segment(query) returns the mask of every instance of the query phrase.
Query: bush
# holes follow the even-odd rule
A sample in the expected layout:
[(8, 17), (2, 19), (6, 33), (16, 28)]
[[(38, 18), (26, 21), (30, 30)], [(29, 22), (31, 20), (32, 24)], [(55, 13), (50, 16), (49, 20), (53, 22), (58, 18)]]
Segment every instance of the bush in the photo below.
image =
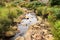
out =
[[(14, 24), (14, 18), (16, 18), (22, 14), (22, 10), (21, 12), (17, 7), (10, 8), (2, 7), (0, 9), (0, 36), (2, 37), (3, 36), (4, 37), (5, 36), (5, 32), (10, 31), (9, 29), (11, 25), (13, 27), (14, 26), (13, 22)], [(12, 31), (14, 32), (13, 29)], [(4, 9), (4, 10), (3, 11), (3, 9)]]
[(21, 7), (25, 7), (29, 9), (35, 9), (40, 6), (42, 6), (46, 5), (37, 1), (33, 1), (31, 2), (21, 2), (20, 5)]
[(38, 7), (36, 10), (36, 14), (40, 16), (42, 15), (42, 12), (44, 7)]
[(51, 4), (52, 6), (55, 5), (60, 5), (60, 0), (51, 0)]
[(42, 16), (43, 18), (47, 18), (48, 14), (49, 14), (47, 9), (50, 7), (44, 6), (40, 6), (42, 7), (38, 7), (36, 10), (36, 14)]
[(60, 19), (60, 15), (59, 17), (60, 13), (60, 8), (54, 7), (51, 8), (51, 9), (53, 13), (51, 14), (56, 17), (57, 20)]
[(57, 20), (54, 25), (53, 36), (54, 34), (55, 40), (60, 40), (60, 21), (58, 20)]
[(56, 38), (53, 40), (60, 40), (60, 15), (59, 17), (60, 13), (60, 8), (54, 7), (49, 8), (51, 9), (50, 13), (48, 17), (48, 19), (51, 23), (52, 21), (51, 26), (53, 22), (53, 25), (51, 29), (52, 29), (53, 36)]

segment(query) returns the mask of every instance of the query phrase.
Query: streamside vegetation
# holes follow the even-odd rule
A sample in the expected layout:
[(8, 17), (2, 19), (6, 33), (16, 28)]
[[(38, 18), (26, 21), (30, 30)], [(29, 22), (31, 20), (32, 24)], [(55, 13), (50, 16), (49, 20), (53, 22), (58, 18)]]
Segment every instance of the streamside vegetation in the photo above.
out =
[[(17, 4), (15, 7), (15, 4), (13, 5), (14, 4), (9, 1), (11, 3), (7, 3), (8, 0), (4, 1), (6, 0), (0, 0), (0, 38), (4, 38), (3, 39), (6, 37), (10, 37), (15, 35), (17, 31), (17, 22), (13, 21), (16, 19), (22, 14), (24, 13), (17, 7)], [(2, 1), (2, 2), (1, 3), (1, 1)], [(17, 19), (17, 21), (18, 21), (18, 20)]]
[[(24, 7), (24, 8), (27, 8), (28, 10), (34, 10), (34, 12), (36, 13), (37, 16), (41, 16), (49, 21), (51, 27), (51, 31), (54, 37), (54, 40), (60, 40), (60, 0), (49, 0), (49, 3), (48, 4), (42, 3), (38, 1), (31, 1), (31, 2), (27, 2), (23, 0), (0, 0), (0, 38), (4, 38), (5, 36), (12, 36), (12, 35), (15, 35), (17, 29), (15, 26), (16, 26), (14, 21), (16, 19), (22, 14), (24, 13), (17, 6), (19, 6), (19, 7)], [(15, 27), (13, 28), (13, 27)], [(48, 5), (49, 4), (49, 5)], [(14, 28), (15, 28), (15, 29)], [(16, 29), (16, 30), (15, 30)]]

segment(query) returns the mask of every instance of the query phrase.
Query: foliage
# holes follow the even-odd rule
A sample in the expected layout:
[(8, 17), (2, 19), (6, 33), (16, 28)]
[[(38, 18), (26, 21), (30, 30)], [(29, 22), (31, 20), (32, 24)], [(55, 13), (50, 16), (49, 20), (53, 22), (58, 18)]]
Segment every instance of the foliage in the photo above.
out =
[[(7, 31), (9, 31), (9, 27), (12, 26), (13, 26), (14, 20), (15, 17), (16, 19), (19, 15), (23, 14), (21, 13), (23, 12), (16, 7), (9, 8), (3, 7), (1, 7), (0, 10), (0, 34), (3, 34)], [(0, 35), (0, 36), (4, 36), (5, 35)], [(3, 11), (3, 9), (4, 9), (4, 10)]]
[[(59, 17), (60, 13), (60, 8), (55, 7), (51, 7), (53, 8), (49, 8), (53, 11), (50, 11), (50, 13), (48, 17), (48, 20), (53, 23), (52, 32), (55, 38), (54, 40), (60, 40), (60, 20), (59, 22), (60, 18), (60, 15)], [(52, 25), (52, 24), (51, 23), (51, 25)]]
[(11, 4), (13, 6), (17, 6), (18, 3), (24, 0), (0, 0), (0, 6), (6, 6), (7, 4)]
[(19, 4), (21, 7), (25, 7), (29, 9), (35, 9), (40, 6), (43, 5), (41, 6), (46, 5), (37, 1), (33, 1), (31, 2), (22, 2)]
[(47, 18), (48, 14), (51, 14), (49, 13), (50, 9), (49, 8), (51, 7), (43, 6), (39, 6), (41, 7), (37, 7), (36, 12), (36, 14), (42, 16), (43, 18)]
[[(42, 7), (38, 7), (36, 10), (38, 15), (40, 16), (42, 15), (43, 17), (44, 15), (48, 14), (48, 18), (47, 18), (50, 22), (52, 26), (51, 28), (53, 35), (55, 39), (56, 40), (60, 40), (60, 8), (58, 7), (52, 7), (40, 6)], [(53, 26), (52, 24), (53, 22)], [(40, 14), (41, 15), (39, 15), (39, 14)], [(46, 17), (47, 16), (45, 16), (45, 17)]]
[(55, 40), (60, 40), (60, 21), (58, 20), (57, 20), (54, 25), (53, 36), (54, 34)]
[(53, 13), (49, 14), (51, 15), (47, 17), (49, 18), (49, 17), (53, 18), (49, 20), (53, 20), (58, 19), (56, 20), (60, 19), (60, 15), (59, 17), (60, 13), (60, 8), (54, 7), (51, 8), (52, 11), (49, 11)]
[(60, 5), (60, 0), (51, 0), (51, 5)]

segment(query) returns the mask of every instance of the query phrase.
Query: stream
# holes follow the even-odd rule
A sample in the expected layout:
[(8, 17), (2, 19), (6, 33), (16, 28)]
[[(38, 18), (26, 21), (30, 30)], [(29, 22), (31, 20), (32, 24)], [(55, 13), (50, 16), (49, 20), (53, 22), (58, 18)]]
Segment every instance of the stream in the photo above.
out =
[(30, 25), (35, 24), (37, 23), (37, 19), (35, 13), (31, 12), (32, 13), (28, 13), (24, 16), (29, 17), (27, 18), (21, 19), (23, 20), (19, 23), (21, 24), (18, 24), (18, 30), (21, 32), (17, 33), (16, 34), (13, 38), (13, 39), (10, 40), (15, 40), (15, 38), (17, 38), (19, 36), (24, 36), (24, 35), (28, 29)]

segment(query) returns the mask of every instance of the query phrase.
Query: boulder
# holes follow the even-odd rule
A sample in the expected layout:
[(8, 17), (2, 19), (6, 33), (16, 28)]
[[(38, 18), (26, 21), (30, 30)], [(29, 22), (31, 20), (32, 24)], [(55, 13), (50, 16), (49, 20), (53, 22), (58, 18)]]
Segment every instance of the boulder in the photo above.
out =
[(21, 16), (18, 18), (22, 19), (26, 17), (24, 15), (19, 15)]
[(38, 21), (41, 23), (42, 22), (42, 18), (38, 16), (37, 17)]
[(8, 37), (14, 36), (16, 34), (12, 31), (7, 31), (6, 33), (5, 31), (5, 36)]
[(16, 25), (15, 27), (14, 25), (12, 28), (13, 31), (16, 31), (17, 29)]

